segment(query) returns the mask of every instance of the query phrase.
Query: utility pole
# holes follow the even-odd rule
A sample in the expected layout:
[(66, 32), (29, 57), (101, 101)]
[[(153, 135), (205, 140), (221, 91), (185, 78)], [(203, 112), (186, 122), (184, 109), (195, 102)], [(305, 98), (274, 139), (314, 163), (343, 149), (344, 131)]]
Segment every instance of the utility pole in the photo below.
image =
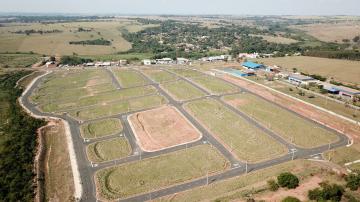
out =
[(206, 185), (209, 185), (209, 172), (207, 170), (207, 174)]
[(247, 174), (248, 172), (248, 162), (246, 160), (245, 164), (246, 163), (245, 167), (246, 171)]
[(295, 151), (296, 150), (292, 150), (292, 160), (293, 162), (295, 155), (294, 157)]

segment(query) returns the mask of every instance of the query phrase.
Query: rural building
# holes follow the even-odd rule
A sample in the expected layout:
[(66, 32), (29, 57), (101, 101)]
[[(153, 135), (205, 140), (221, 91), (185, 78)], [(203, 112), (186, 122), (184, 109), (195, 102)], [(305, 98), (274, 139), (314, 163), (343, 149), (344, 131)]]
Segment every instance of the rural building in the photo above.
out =
[(344, 99), (349, 100), (354, 100), (356, 96), (360, 96), (360, 91), (350, 88), (342, 86), (335, 86), (334, 89), (337, 89), (339, 92), (339, 96)]
[(240, 53), (238, 57), (241, 58), (248, 58), (255, 59), (260, 57), (261, 56), (257, 53), (249, 53), (251, 54), (247, 53)]
[(173, 62), (174, 61), (170, 58), (163, 58), (161, 59), (156, 59), (156, 64), (172, 64)]
[(266, 67), (262, 64), (255, 63), (250, 61), (251, 62), (246, 62), (242, 63), (242, 66), (247, 69), (256, 70)]
[(120, 60), (119, 63), (119, 65), (127, 65), (128, 63), (128, 61), (126, 60)]
[(143, 62), (144, 65), (151, 65), (151, 60), (147, 59), (144, 59)]
[(56, 65), (54, 61), (48, 61), (50, 62), (46, 62), (46, 64), (45, 64), (47, 68), (52, 67), (56, 67)]
[(224, 72), (226, 72), (236, 77), (243, 77), (256, 75), (254, 74), (256, 73), (252, 70), (240, 70), (231, 68), (228, 68), (224, 69)]
[(95, 66), (95, 63), (89, 62), (90, 63), (87, 63), (84, 65), (88, 67)]
[(265, 71), (270, 72), (276, 73), (274, 74), (280, 73), (280, 67), (279, 67), (275, 65), (276, 66), (267, 66), (265, 69)]
[(299, 74), (293, 74), (289, 75), (288, 79), (289, 83), (296, 85), (308, 85), (313, 83), (317, 83), (318, 81), (314, 79), (314, 78)]
[(187, 64), (191, 61), (185, 58), (177, 58), (177, 59), (176, 63), (179, 64)]

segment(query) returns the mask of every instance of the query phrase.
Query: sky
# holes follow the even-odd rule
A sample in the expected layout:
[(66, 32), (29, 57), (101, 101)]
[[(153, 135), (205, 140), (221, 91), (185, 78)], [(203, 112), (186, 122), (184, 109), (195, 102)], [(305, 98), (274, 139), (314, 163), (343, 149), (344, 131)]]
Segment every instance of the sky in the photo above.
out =
[(193, 15), (216, 14), (247, 15), (360, 15), (360, 4), (359, 0), (0, 0), (0, 12), (16, 12), (39, 13), (68, 13), (91, 14), (182, 14), (184, 15), (189, 14)]

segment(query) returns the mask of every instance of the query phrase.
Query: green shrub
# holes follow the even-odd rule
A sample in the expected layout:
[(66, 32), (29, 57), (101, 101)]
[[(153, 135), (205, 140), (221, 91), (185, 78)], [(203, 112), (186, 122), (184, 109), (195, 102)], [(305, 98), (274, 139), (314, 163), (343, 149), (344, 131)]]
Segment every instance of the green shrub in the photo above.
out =
[(360, 186), (360, 171), (356, 171), (352, 173), (347, 176), (346, 177), (345, 179), (347, 183), (346, 186), (347, 187), (351, 190), (354, 191), (358, 190)]
[(327, 201), (329, 200), (335, 202), (341, 201), (341, 199), (343, 195), (345, 190), (344, 189), (342, 186), (336, 184), (330, 185), (326, 183), (321, 183), (321, 188), (317, 188), (313, 190), (309, 190), (308, 194), (308, 198), (311, 200), (320, 201)]
[(268, 180), (267, 182), (269, 189), (269, 190), (273, 191), (277, 191), (279, 189), (279, 185), (274, 181), (276, 180)]
[(294, 197), (289, 196), (285, 198), (281, 201), (284, 202), (301, 202), (299, 199)]
[(278, 183), (281, 187), (286, 187), (290, 189), (294, 189), (294, 188), (298, 187), (299, 183), (299, 179), (296, 176), (289, 172), (286, 172), (281, 174), (277, 177)]

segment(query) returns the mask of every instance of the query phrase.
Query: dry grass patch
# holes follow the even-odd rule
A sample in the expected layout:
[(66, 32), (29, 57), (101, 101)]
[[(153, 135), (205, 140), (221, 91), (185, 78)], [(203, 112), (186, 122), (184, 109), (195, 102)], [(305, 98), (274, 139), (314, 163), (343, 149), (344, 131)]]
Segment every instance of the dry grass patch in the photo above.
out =
[(207, 145), (201, 145), (191, 148), (171, 153), (140, 161), (110, 168), (104, 169), (97, 172), (95, 177), (100, 196), (109, 200), (128, 197), (133, 195), (156, 190), (164, 187), (173, 185), (204, 176), (209, 172), (210, 174), (222, 171), (228, 168), (228, 163), (222, 155), (215, 149)]
[(114, 73), (120, 83), (122, 87), (130, 87), (144, 85), (148, 84), (148, 81), (139, 73), (135, 71), (131, 70), (113, 70)]
[(238, 88), (234, 85), (233, 85), (215, 77), (209, 76), (205, 76), (201, 77), (198, 77), (190, 79), (197, 83), (204, 88), (213, 93), (216, 94), (220, 95), (221, 94), (230, 93), (238, 91)]
[(81, 135), (85, 138), (97, 138), (111, 135), (116, 134), (122, 132), (123, 128), (123, 127), (120, 120), (118, 119), (106, 119), (104, 120), (92, 122), (85, 124), (80, 127), (81, 133)]
[(162, 88), (164, 88), (175, 100), (182, 101), (188, 100), (201, 97), (206, 95), (206, 94), (188, 82), (183, 80), (178, 80), (180, 81), (170, 82), (162, 84)]
[(177, 77), (170, 73), (162, 70), (156, 69), (144, 69), (146, 70), (142, 70), (145, 74), (149, 76), (150, 78), (159, 83), (167, 82), (168, 81), (172, 81), (176, 79), (177, 79)]
[(131, 151), (131, 148), (128, 142), (125, 138), (115, 138), (108, 140), (94, 143), (87, 146), (87, 153), (89, 160), (96, 163), (106, 161), (111, 161), (111, 160), (123, 158), (130, 155)]

